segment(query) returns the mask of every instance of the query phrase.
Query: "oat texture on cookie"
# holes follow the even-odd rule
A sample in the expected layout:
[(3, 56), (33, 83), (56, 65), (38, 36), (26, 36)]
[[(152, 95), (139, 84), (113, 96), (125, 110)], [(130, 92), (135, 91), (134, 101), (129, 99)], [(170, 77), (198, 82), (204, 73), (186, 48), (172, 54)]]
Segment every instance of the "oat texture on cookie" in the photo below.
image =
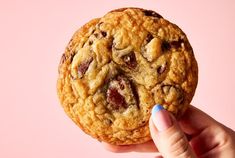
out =
[(196, 88), (198, 75), (197, 65), (192, 48), (186, 36), (179, 27), (163, 18), (162, 16), (155, 12), (137, 8), (124, 8), (111, 11), (102, 17), (92, 20), (79, 29), (73, 36), (62, 56), (59, 68), (59, 77), (57, 83), (57, 90), (60, 101), (65, 111), (69, 116), (83, 131), (99, 140), (118, 145), (136, 144), (145, 142), (151, 139), (148, 126), (151, 108), (156, 104), (162, 104), (164, 108), (173, 113), (176, 117), (180, 117), (190, 104)]

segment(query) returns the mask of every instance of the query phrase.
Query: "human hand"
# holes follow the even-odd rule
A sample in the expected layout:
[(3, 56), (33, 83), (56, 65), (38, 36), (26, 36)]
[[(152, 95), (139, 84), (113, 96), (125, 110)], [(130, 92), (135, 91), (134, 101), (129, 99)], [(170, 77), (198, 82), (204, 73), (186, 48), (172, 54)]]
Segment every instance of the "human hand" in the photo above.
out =
[(174, 158), (181, 157), (183, 158), (188, 157), (190, 158), (197, 157), (207, 158), (226, 157), (226, 158), (235, 157), (235, 132), (216, 121), (205, 113), (194, 107), (190, 106), (182, 118), (177, 122), (173, 115), (172, 115), (160, 106), (155, 106), (152, 111), (152, 115), (149, 124), (151, 134), (153, 141), (148, 142), (143, 144), (122, 146), (117, 146), (103, 143), (105, 148), (113, 152), (129, 152), (133, 151), (142, 152), (157, 152), (157, 148), (163, 157), (169, 158), (174, 157)]

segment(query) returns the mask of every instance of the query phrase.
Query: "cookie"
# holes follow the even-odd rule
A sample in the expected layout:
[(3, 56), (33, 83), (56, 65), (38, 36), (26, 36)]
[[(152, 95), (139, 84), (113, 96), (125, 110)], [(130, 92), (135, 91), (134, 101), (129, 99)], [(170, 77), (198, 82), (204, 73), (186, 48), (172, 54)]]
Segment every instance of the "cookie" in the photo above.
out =
[(181, 116), (190, 104), (196, 88), (198, 77), (198, 69), (192, 48), (186, 36), (179, 27), (163, 18), (161, 15), (153, 11), (136, 8), (122, 8), (110, 12), (100, 18), (94, 19), (89, 22), (82, 27), (74, 34), (62, 56), (59, 66), (59, 75), (57, 83), (57, 90), (60, 101), (67, 115), (85, 132), (98, 140), (117, 145), (138, 144), (151, 140), (148, 124), (152, 107), (156, 104), (160, 104), (177, 117)]

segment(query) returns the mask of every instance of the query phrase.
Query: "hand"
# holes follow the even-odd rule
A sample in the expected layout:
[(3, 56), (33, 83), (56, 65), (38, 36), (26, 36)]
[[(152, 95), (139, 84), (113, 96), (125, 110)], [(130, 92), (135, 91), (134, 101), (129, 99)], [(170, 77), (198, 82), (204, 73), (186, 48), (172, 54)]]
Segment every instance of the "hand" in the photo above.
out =
[(146, 152), (157, 152), (157, 148), (163, 157), (170, 158), (178, 158), (176, 157), (189, 158), (199, 157), (206, 158), (215, 158), (219, 157), (224, 158), (231, 158), (235, 157), (235, 132), (216, 121), (205, 113), (194, 107), (190, 106), (182, 118), (177, 122), (173, 115), (172, 115), (160, 106), (155, 106), (152, 111), (152, 115), (150, 119), (149, 124), (151, 134), (153, 141), (148, 142), (143, 144), (122, 146), (117, 146), (103, 143), (105, 148), (113, 152), (129, 152), (133, 151)]

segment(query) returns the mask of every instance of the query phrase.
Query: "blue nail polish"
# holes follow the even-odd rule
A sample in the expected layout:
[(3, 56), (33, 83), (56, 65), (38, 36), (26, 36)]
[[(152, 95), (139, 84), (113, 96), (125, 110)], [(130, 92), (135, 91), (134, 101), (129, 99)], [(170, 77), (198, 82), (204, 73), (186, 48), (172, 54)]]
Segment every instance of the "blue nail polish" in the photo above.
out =
[(155, 105), (152, 109), (152, 114), (153, 114), (164, 109), (162, 105), (159, 104)]

